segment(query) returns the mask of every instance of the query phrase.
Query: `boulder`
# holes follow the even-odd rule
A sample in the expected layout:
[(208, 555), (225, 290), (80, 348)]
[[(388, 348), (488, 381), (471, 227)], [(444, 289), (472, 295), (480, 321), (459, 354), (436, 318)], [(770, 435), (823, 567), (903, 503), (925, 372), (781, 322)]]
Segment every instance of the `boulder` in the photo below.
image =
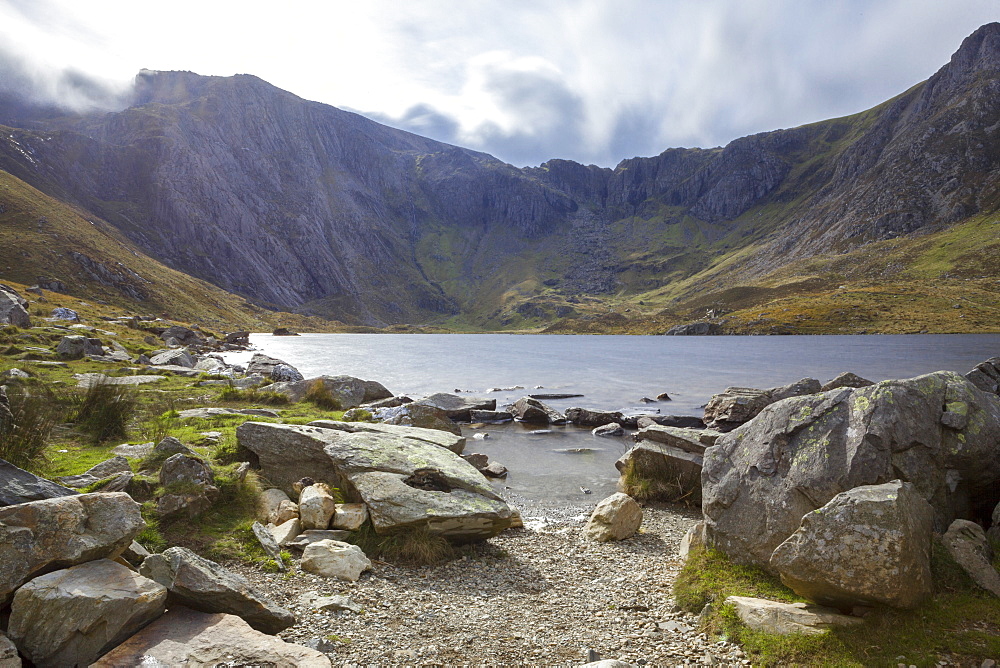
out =
[[(285, 491), (272, 488), (264, 491), (259, 499), (258, 518), (263, 522), (279, 525), (293, 518), (298, 518), (297, 504), (292, 503)], [(295, 512), (291, 512), (293, 506)]]
[(819, 380), (805, 378), (789, 385), (763, 390), (751, 388), (729, 387), (722, 393), (713, 396), (706, 406), (703, 421), (708, 427), (718, 431), (727, 432), (757, 416), (765, 407), (777, 401), (791, 397), (818, 393), (822, 389)]
[(638, 496), (645, 500), (658, 500), (699, 504), (702, 499), (702, 455), (685, 451), (668, 445), (643, 440), (614, 463), (621, 475), (618, 485), (621, 490)]
[(159, 474), (159, 482), (167, 492), (157, 500), (157, 511), (161, 516), (169, 517), (183, 514), (190, 518), (195, 517), (211, 507), (220, 492), (214, 485), (214, 477), (210, 467), (199, 458), (180, 453), (169, 456), (164, 462)]
[(895, 479), (913, 483), (916, 490), (934, 508), (935, 530), (944, 531), (956, 517), (986, 516), (992, 508), (978, 508), (976, 504), (995, 500), (994, 491), (1000, 482), (1000, 397), (983, 392), (954, 372), (937, 372), (911, 379), (886, 381), (864, 388), (842, 388), (823, 393), (791, 398), (768, 406), (754, 420), (723, 436), (705, 452), (703, 486), (708, 543), (738, 561), (767, 567), (773, 550), (797, 529), (803, 516), (827, 503), (839, 493), (864, 485), (876, 485)]
[(59, 567), (65, 567), (102, 558), (115, 559), (128, 547), (145, 523), (142, 519), (139, 505), (124, 493), (94, 493), (46, 499), (0, 508), (0, 608), (9, 601), (14, 590), (37, 575)]
[(284, 365), (291, 366), (282, 360), (258, 353), (254, 353), (246, 368), (247, 375), (254, 374), (258, 374), (269, 379), (274, 368), (279, 365)]
[(278, 364), (272, 369), (270, 377), (277, 382), (296, 382), (304, 380), (304, 376), (295, 368), (286, 364)]
[(0, 459), (0, 507), (9, 506), (45, 499), (78, 494), (76, 491), (39, 477), (4, 460)]
[(193, 368), (208, 373), (222, 373), (230, 369), (227, 364), (220, 358), (214, 355), (207, 355), (209, 356), (199, 357), (195, 363)]
[(616, 493), (599, 502), (584, 527), (584, 535), (587, 539), (603, 542), (615, 540), (623, 540), (632, 536), (638, 531), (642, 521), (642, 509), (634, 499), (623, 493)]
[(168, 602), (171, 608), (178, 604), (205, 612), (222, 612), (239, 616), (256, 629), (265, 633), (275, 634), (293, 625), (296, 621), (293, 615), (253, 588), (245, 578), (228, 570), (214, 562), (199, 556), (187, 548), (172, 547), (159, 554), (152, 554), (144, 560), (139, 572), (169, 589)]
[[(257, 454), (263, 476), (283, 488), (290, 490), (293, 483), (307, 476), (341, 489), (349, 499), (363, 501), (367, 506), (376, 531), (382, 533), (408, 528), (426, 527), (430, 531), (459, 541), (486, 539), (510, 526), (511, 510), (476, 469), (445, 447), (417, 436), (372, 430), (353, 431), (354, 427), (390, 427), (357, 423), (337, 423), (343, 428), (320, 428), (308, 426), (247, 422), (236, 429), (239, 444)], [(418, 471), (433, 471), (438, 486), (429, 490), (416, 476)], [(457, 438), (449, 434), (434, 430), (418, 430), (424, 433)], [(413, 431), (417, 428), (391, 427)]]
[(359, 546), (333, 540), (321, 540), (310, 544), (305, 547), (301, 561), (301, 568), (305, 571), (324, 576), (352, 582), (358, 581), (362, 572), (371, 569), (371, 562)]
[(354, 503), (352, 504), (337, 504), (333, 518), (330, 524), (331, 528), (352, 531), (359, 529), (368, 519), (368, 513), (367, 508), (364, 504)]
[(452, 420), (462, 422), (471, 422), (471, 411), (496, 411), (496, 400), (462, 396), (445, 393), (436, 393), (418, 400), (413, 403), (434, 407), (442, 411)]
[(204, 337), (199, 333), (187, 327), (177, 325), (166, 328), (159, 336), (165, 342), (173, 339), (179, 342), (183, 345), (204, 345), (205, 341)]
[(979, 364), (967, 373), (965, 377), (980, 389), (986, 392), (1000, 395), (1000, 357), (993, 357)]
[(268, 386), (268, 390), (287, 396), (292, 403), (302, 401), (314, 383), (320, 383), (339, 401), (342, 408), (347, 409), (366, 403), (392, 397), (392, 393), (379, 383), (374, 381), (368, 381), (348, 376), (320, 376), (320, 377), (290, 382), (276, 382)]
[(78, 312), (72, 309), (64, 307), (57, 307), (52, 310), (51, 317), (55, 319), (79, 322), (80, 318)]
[(280, 554), (280, 548), (276, 540), (266, 527), (256, 521), (252, 524), (251, 529), (265, 553), (269, 557), (274, 561), (279, 571), (285, 572), (287, 569)]
[(189, 369), (194, 369), (197, 362), (196, 358), (185, 348), (173, 349), (157, 353), (150, 358), (151, 365), (158, 366), (177, 366)]
[(508, 474), (508, 470), (502, 465), (495, 461), (492, 461), (479, 471), (488, 478), (505, 478)]
[(695, 429), (705, 429), (705, 423), (701, 417), (693, 416), (661, 415), (641, 415), (635, 417), (636, 421), (636, 428), (642, 428), (654, 424), (666, 426)]
[(224, 339), (225, 343), (234, 346), (245, 346), (249, 345), (249, 331), (238, 331), (236, 332), (226, 333)]
[(978, 524), (960, 519), (953, 521), (941, 540), (953, 558), (977, 585), (997, 596), (1000, 596), (1000, 575), (991, 563), (991, 551), (984, 532)]
[(521, 398), (516, 401), (511, 412), (516, 420), (529, 423), (556, 424), (564, 424), (568, 419), (562, 414), (536, 399), (527, 396)]
[(476, 423), (497, 424), (509, 422), (513, 420), (513, 415), (508, 411), (482, 410), (470, 410), (469, 418), (471, 422)]
[(28, 302), (19, 295), (16, 291), (9, 287), (4, 285), (0, 285), (0, 325), (11, 325), (22, 328), (27, 328), (31, 327), (30, 317), (27, 310)]
[(321, 652), (296, 644), (283, 642), (280, 638), (257, 631), (237, 616), (226, 614), (210, 614), (172, 605), (167, 613), (91, 665), (91, 668), (119, 668), (123, 666), (262, 666), (313, 668), (331, 668), (330, 660)]
[(885, 484), (861, 486), (837, 495), (822, 507), (805, 515), (798, 530), (776, 548), (770, 559), (770, 568), (780, 574), (783, 583), (801, 596), (819, 604), (848, 609), (855, 606), (884, 605), (906, 609), (913, 608), (932, 593), (930, 562), (933, 515), (932, 507), (917, 493), (912, 484), (896, 480)]
[(307, 530), (286, 543), (287, 546), (298, 550), (304, 550), (307, 546), (320, 541), (327, 540), (343, 542), (350, 538), (351, 532), (344, 530)]
[(298, 507), (300, 520), (304, 529), (327, 529), (336, 509), (336, 502), (333, 497), (328, 486), (322, 483), (304, 487), (299, 498)]
[(319, 420), (308, 423), (310, 427), (314, 426), (359, 434), (367, 433), (394, 436), (412, 441), (430, 444), (445, 448), (457, 454), (461, 454), (464, 450), (466, 442), (465, 437), (441, 430), (379, 423), (352, 423), (327, 420)]
[(726, 598), (724, 604), (733, 606), (742, 622), (751, 629), (775, 635), (820, 635), (837, 626), (847, 626), (863, 624), (863, 619), (842, 614), (834, 609), (802, 603), (785, 603), (750, 597), (731, 596)]
[(654, 424), (642, 428), (635, 435), (636, 442), (647, 441), (652, 441), (697, 454), (703, 454), (706, 448), (714, 444), (721, 434), (715, 431), (691, 429), (663, 426)]
[(414, 403), (410, 403), (394, 408), (387, 408), (375, 409), (374, 414), (375, 418), (384, 424), (416, 427), (428, 429), (435, 429), (449, 432), (458, 436), (462, 436), (461, 427), (450, 419), (444, 411), (435, 407)]
[(273, 330), (272, 335), (275, 336), (300, 336), (300, 334), (285, 327), (278, 327)]
[(365, 403), (360, 407), (373, 411), (379, 408), (393, 408), (414, 402), (410, 397), (404, 395), (402, 396), (396, 396)]
[(197, 456), (194, 450), (186, 446), (178, 439), (171, 436), (167, 436), (157, 443), (153, 448), (151, 454), (158, 460), (164, 460), (175, 454), (181, 454), (193, 457)]
[(86, 337), (79, 335), (69, 335), (62, 338), (56, 348), (56, 354), (60, 357), (66, 359), (78, 359), (82, 358), (86, 355), (103, 355), (104, 351), (99, 339)]
[(18, 654), (17, 648), (9, 638), (0, 631), (0, 668), (22, 668), (22, 662)]
[(617, 423), (611, 423), (596, 427), (592, 431), (592, 435), (599, 437), (619, 437), (624, 435), (624, 429)]
[(8, 634), (23, 655), (39, 668), (88, 665), (164, 613), (167, 596), (166, 588), (113, 561), (100, 559), (37, 577), (17, 590), (12, 602)]
[(77, 489), (85, 487), (108, 477), (126, 472), (131, 473), (131, 468), (126, 458), (119, 454), (112, 458), (98, 464), (81, 474), (73, 476), (64, 476), (56, 478), (56, 482)]
[(270, 524), (267, 527), (275, 543), (280, 547), (285, 547), (299, 535), (302, 531), (300, 520), (296, 517), (288, 520), (278, 525)]
[(619, 411), (610, 412), (590, 410), (585, 408), (574, 407), (566, 410), (565, 417), (569, 422), (578, 426), (589, 427), (597, 427), (612, 423), (623, 426), (623, 414)]
[(874, 382), (863, 378), (851, 372), (844, 372), (825, 384), (819, 389), (823, 392), (844, 387), (857, 388), (871, 386)]

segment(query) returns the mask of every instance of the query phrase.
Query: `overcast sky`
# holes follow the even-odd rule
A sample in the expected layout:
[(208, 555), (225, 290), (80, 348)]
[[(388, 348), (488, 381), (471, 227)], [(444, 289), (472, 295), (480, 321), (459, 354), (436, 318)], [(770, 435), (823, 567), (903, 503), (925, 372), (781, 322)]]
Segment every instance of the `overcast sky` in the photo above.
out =
[(213, 0), (157, 2), (113, 0), (0, 0), (0, 86), (82, 107), (105, 99), (106, 91), (124, 91), (139, 69), (188, 70), (207, 75), (253, 74), (302, 97), (361, 112), (380, 121), (437, 139), (488, 152), (521, 167), (558, 157), (610, 166), (627, 157), (654, 155), (671, 146), (718, 146), (740, 136), (844, 115), (869, 108), (933, 74), (977, 26), (1000, 19), (998, 0), (496, 0), (391, 0), (258, 2)]

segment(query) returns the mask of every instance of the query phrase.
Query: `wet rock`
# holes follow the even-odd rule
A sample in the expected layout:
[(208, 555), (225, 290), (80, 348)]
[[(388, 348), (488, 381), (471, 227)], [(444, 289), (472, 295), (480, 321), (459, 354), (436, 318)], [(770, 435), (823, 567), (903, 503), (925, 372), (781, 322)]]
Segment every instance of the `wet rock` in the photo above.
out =
[(296, 621), (292, 614), (255, 590), (246, 579), (214, 562), (203, 558), (184, 547), (172, 547), (159, 554), (151, 555), (144, 560), (140, 570), (142, 575), (158, 582), (169, 590), (168, 603), (172, 609), (177, 604), (205, 612), (222, 612), (239, 616), (260, 632), (275, 634), (293, 625)]
[(598, 503), (584, 528), (584, 536), (589, 539), (601, 542), (623, 540), (632, 536), (638, 531), (642, 521), (642, 509), (634, 499), (624, 493), (616, 493)]
[(625, 432), (619, 424), (615, 423), (610, 423), (595, 428), (591, 431), (593, 435), (599, 437), (619, 437), (623, 436)]
[(463, 422), (471, 422), (471, 411), (496, 411), (496, 400), (459, 396), (454, 394), (436, 393), (418, 400), (413, 403), (430, 406), (443, 411), (451, 420)]
[(100, 559), (43, 575), (32, 580), (17, 590), (12, 602), (8, 633), (21, 652), (38, 668), (87, 665), (164, 613), (167, 596), (166, 588), (113, 561)]
[(321, 540), (305, 546), (301, 562), (301, 568), (305, 571), (324, 576), (352, 582), (356, 582), (364, 571), (371, 569), (371, 562), (359, 546), (332, 540)]
[(566, 410), (565, 417), (571, 423), (579, 426), (590, 427), (597, 427), (613, 423), (620, 425), (623, 423), (623, 416), (621, 412), (617, 411), (612, 412), (592, 410), (584, 408), (574, 407)]
[(518, 421), (529, 423), (556, 424), (564, 424), (568, 419), (562, 414), (536, 399), (529, 397), (522, 397), (516, 401), (511, 412)]
[(512, 421), (514, 416), (508, 411), (480, 410), (470, 410), (470, 421), (476, 423), (495, 424), (499, 424)]
[(449, 418), (445, 411), (431, 406), (417, 403), (410, 403), (394, 408), (388, 408), (376, 409), (374, 413), (375, 418), (384, 424), (418, 427), (428, 429), (435, 429), (449, 432), (458, 436), (462, 436), (461, 427)]

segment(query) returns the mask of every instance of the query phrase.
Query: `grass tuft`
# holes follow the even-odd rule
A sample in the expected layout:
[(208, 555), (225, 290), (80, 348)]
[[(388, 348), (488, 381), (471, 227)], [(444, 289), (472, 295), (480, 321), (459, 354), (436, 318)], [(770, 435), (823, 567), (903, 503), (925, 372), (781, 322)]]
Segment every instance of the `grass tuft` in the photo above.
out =
[(369, 520), (349, 538), (350, 542), (359, 546), (370, 557), (407, 565), (418, 566), (438, 564), (456, 558), (458, 553), (454, 545), (442, 536), (433, 534), (425, 527), (417, 528), (386, 535), (378, 535)]
[(222, 388), (218, 396), (218, 400), (226, 402), (243, 402), (266, 405), (283, 405), (289, 403), (289, 398), (282, 394), (275, 392), (256, 388), (240, 389), (230, 384)]
[(328, 410), (338, 411), (343, 409), (341, 401), (331, 392), (322, 379), (317, 379), (310, 383), (303, 398), (316, 406)]
[(0, 431), (0, 457), (14, 465), (26, 469), (33, 469), (45, 463), (45, 450), (53, 430), (62, 418), (59, 402), (53, 401), (54, 397), (28, 393), (23, 391), (11, 391), (8, 395), (14, 424)]
[(103, 443), (112, 439), (127, 439), (129, 424), (136, 414), (138, 404), (135, 390), (126, 385), (96, 382), (88, 387), (83, 396), (79, 398), (75, 414), (76, 428), (96, 443)]

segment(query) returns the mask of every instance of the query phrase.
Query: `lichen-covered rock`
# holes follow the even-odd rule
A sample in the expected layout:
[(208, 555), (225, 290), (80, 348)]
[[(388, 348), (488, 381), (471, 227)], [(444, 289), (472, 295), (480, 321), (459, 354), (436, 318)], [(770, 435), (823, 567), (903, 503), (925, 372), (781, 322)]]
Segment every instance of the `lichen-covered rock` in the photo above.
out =
[(17, 590), (12, 602), (8, 634), (20, 651), (39, 668), (87, 665), (164, 613), (167, 597), (166, 588), (113, 561), (100, 559), (43, 575), (32, 580)]
[(819, 380), (805, 378), (790, 385), (763, 390), (752, 388), (729, 387), (722, 393), (713, 396), (705, 407), (704, 422), (708, 427), (716, 430), (726, 432), (754, 418), (767, 406), (775, 402), (786, 398), (817, 393), (822, 389)]
[(461, 454), (464, 450), (466, 443), (466, 439), (460, 432), (456, 434), (448, 430), (381, 423), (366, 423), (346, 422), (327, 420), (317, 420), (307, 424), (314, 426), (357, 434), (372, 433), (398, 437), (406, 440), (436, 445), (447, 449), (457, 454)]
[(783, 583), (801, 596), (820, 604), (845, 609), (861, 605), (887, 605), (899, 608), (913, 608), (932, 593), (930, 560), (933, 509), (915, 490), (912, 484), (898, 481), (877, 485), (862, 486), (839, 494), (822, 507), (805, 515), (798, 530), (776, 548), (770, 559), (771, 569), (779, 573)]
[(168, 601), (171, 607), (178, 604), (205, 612), (222, 612), (237, 615), (262, 632), (275, 634), (293, 625), (296, 621), (291, 612), (279, 606), (263, 594), (255, 590), (246, 579), (214, 562), (203, 558), (184, 547), (172, 547), (159, 554), (152, 554), (144, 560), (139, 570), (142, 575), (158, 582), (169, 590)]
[(624, 493), (616, 493), (602, 500), (596, 506), (584, 528), (584, 536), (591, 540), (603, 542), (623, 540), (632, 536), (639, 530), (642, 520), (642, 509), (636, 501)]
[(140, 513), (140, 506), (126, 493), (94, 493), (53, 498), (0, 508), (0, 606), (6, 604), (15, 590), (30, 579), (55, 567), (64, 567), (103, 558), (113, 559), (122, 554), (145, 524)]
[(965, 377), (980, 389), (987, 392), (1000, 395), (1000, 357), (993, 357), (979, 364), (967, 373)]

